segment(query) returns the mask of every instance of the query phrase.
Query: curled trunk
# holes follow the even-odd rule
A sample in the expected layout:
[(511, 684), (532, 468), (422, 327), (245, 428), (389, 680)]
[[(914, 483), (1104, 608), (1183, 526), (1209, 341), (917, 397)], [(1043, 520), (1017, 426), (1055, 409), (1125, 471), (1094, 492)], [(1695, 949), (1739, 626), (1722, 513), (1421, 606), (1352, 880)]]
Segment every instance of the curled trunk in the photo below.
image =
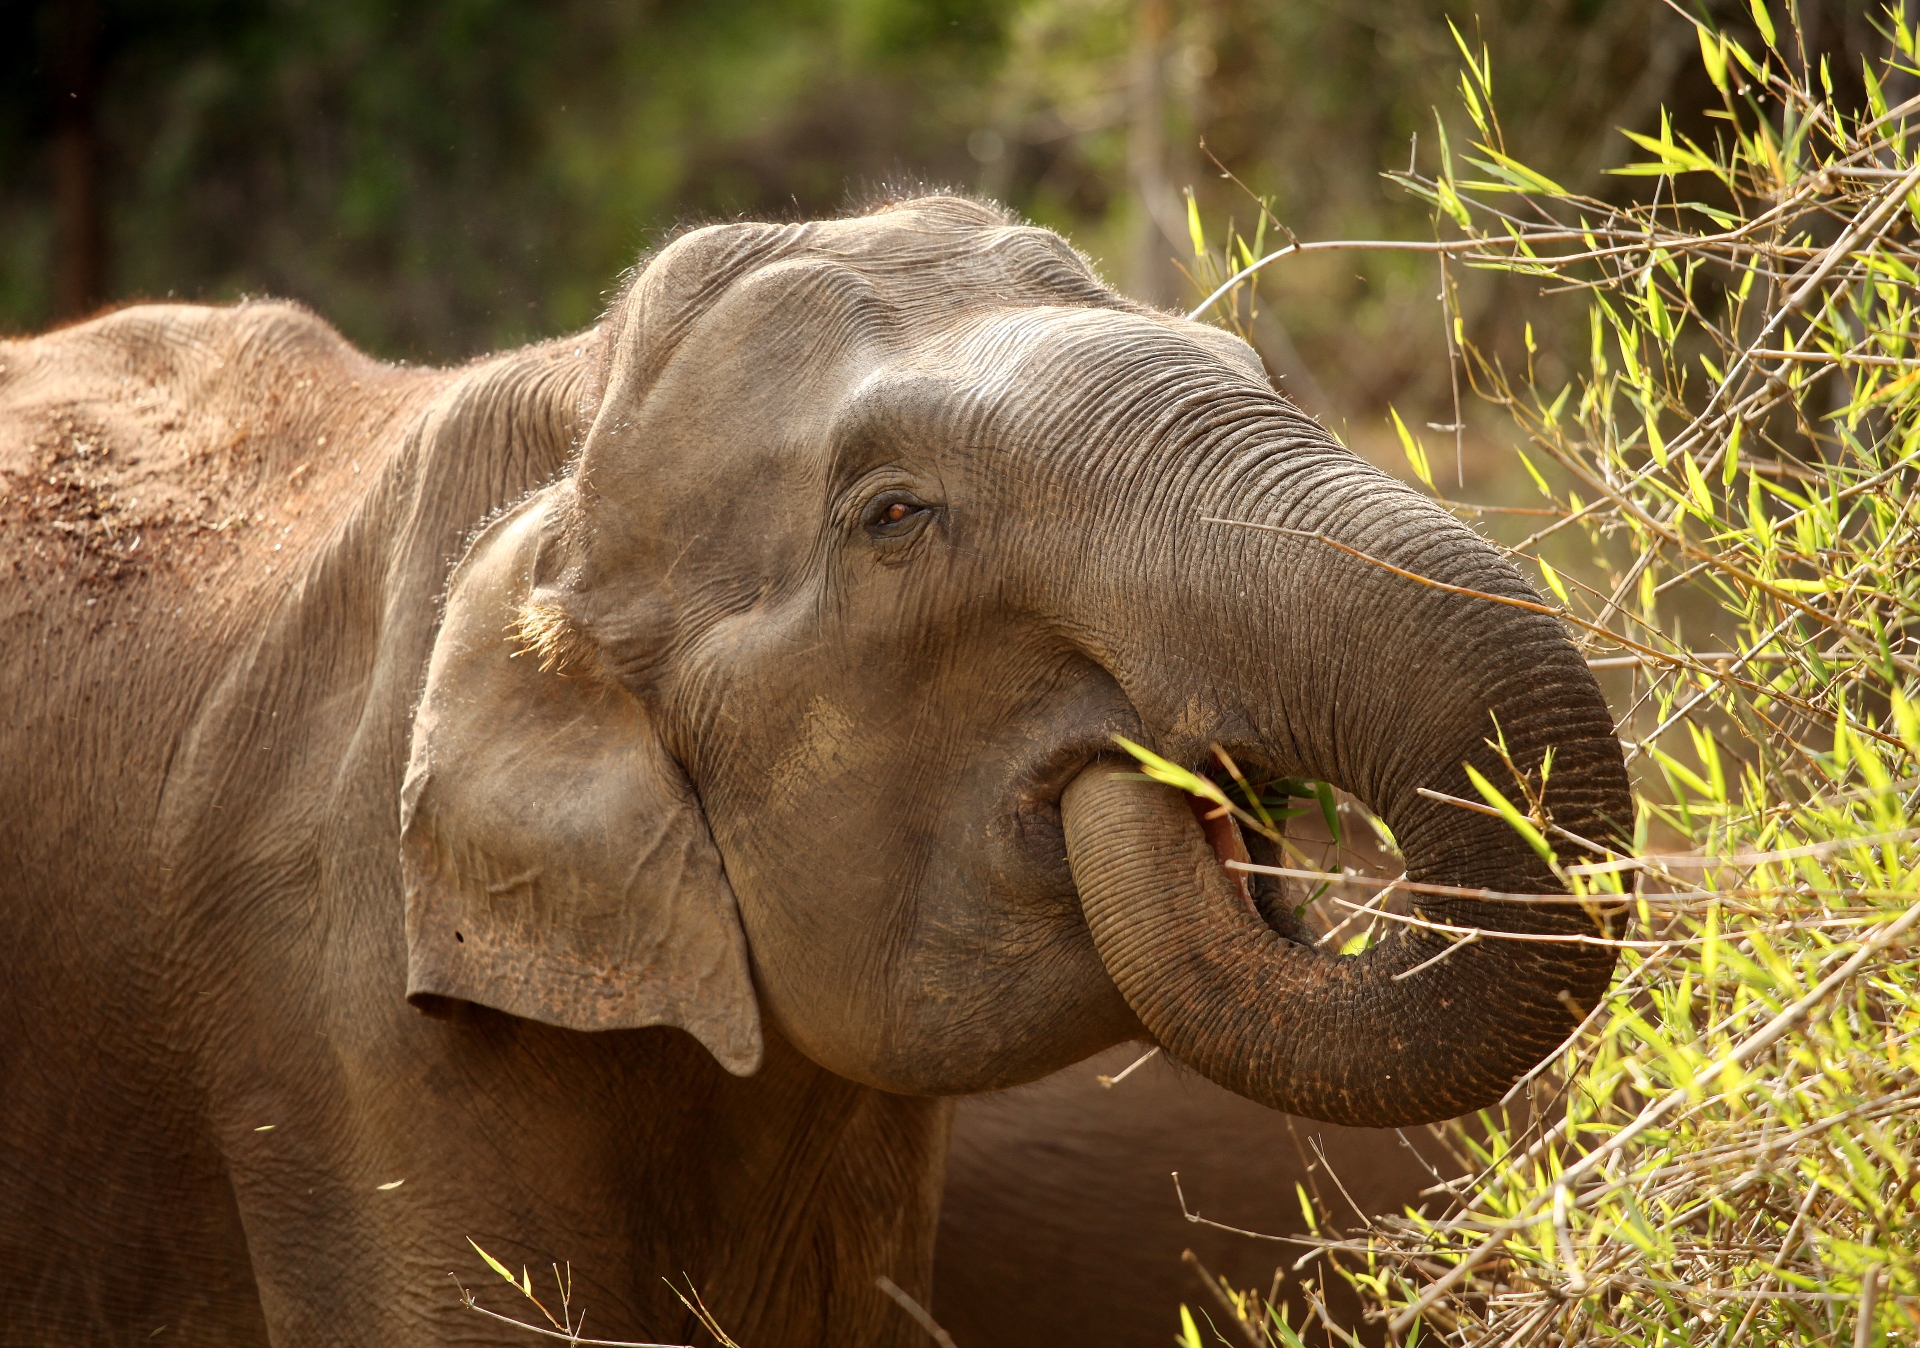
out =
[[(1606, 987), (1613, 951), (1588, 944), (1511, 940), (1491, 935), (1450, 951), (1448, 936), (1401, 924), (1361, 955), (1344, 957), (1289, 939), (1270, 927), (1221, 865), (1179, 791), (1128, 775), (1123, 765), (1105, 762), (1085, 770), (1062, 799), (1069, 855), (1096, 948), (1132, 1008), (1169, 1052), (1225, 1088), (1285, 1112), (1351, 1125), (1393, 1126), (1453, 1117), (1488, 1104), (1557, 1043)], [(1418, 905), (1427, 917), (1452, 925), (1533, 935), (1595, 933), (1597, 924), (1579, 908), (1452, 900)]]
[[(1175, 512), (1282, 524), (1284, 530), (1198, 530), (1080, 587), (1091, 613), (1086, 647), (1117, 679), (1161, 753), (1195, 766), (1218, 741), (1244, 766), (1328, 780), (1352, 792), (1387, 820), (1416, 882), (1517, 894), (1558, 892), (1553, 870), (1502, 820), (1432, 800), (1421, 788), (1477, 800), (1464, 766), (1512, 786), (1505, 754), (1537, 783), (1550, 753), (1544, 800), (1553, 823), (1583, 838), (1614, 846), (1631, 830), (1632, 802), (1611, 715), (1591, 674), (1557, 618), (1498, 600), (1538, 601), (1513, 568), (1483, 539), (1306, 428), (1280, 452), (1256, 435), (1237, 460), (1217, 432), (1196, 442), (1221, 465), (1187, 474), (1191, 496)], [(1339, 1123), (1382, 1127), (1456, 1116), (1489, 1103), (1558, 1043), (1605, 992), (1615, 955), (1606, 944), (1506, 938), (1599, 935), (1604, 925), (1577, 903), (1517, 903), (1416, 894), (1415, 911), (1434, 922), (1488, 933), (1456, 949), (1445, 934), (1397, 923), (1363, 954), (1344, 958), (1276, 932), (1222, 867), (1179, 792), (1116, 774), (1110, 762), (1087, 768), (1062, 797), (1069, 859), (1092, 936), (1107, 969), (1136, 1014), (1170, 1052), (1221, 1085), (1275, 1108)], [(1581, 846), (1554, 835), (1564, 861), (1590, 859)], [(1400, 573), (1320, 542), (1328, 535)], [(1238, 484), (1225, 499), (1207, 499), (1208, 483)]]

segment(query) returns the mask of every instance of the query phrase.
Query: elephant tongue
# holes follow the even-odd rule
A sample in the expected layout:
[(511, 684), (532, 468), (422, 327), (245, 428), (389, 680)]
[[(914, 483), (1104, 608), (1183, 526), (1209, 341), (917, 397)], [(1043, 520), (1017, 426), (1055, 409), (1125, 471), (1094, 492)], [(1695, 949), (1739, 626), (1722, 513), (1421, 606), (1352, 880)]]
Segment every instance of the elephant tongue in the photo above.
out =
[[(1237, 821), (1224, 810), (1197, 796), (1188, 796), (1188, 803), (1216, 857), (1224, 866), (1228, 861), (1249, 862), (1250, 857)], [(1252, 902), (1247, 873), (1228, 869), (1228, 875), (1234, 882), (1242, 898), (1251, 906)]]

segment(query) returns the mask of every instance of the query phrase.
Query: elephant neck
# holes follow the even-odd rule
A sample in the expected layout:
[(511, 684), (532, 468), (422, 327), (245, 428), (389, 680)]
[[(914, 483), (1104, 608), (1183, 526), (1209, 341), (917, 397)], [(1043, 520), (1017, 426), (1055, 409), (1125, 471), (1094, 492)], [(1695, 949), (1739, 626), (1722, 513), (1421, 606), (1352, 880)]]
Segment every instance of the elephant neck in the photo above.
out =
[[(682, 1058), (669, 1059), (657, 1099), (700, 1097), (699, 1107), (653, 1121), (655, 1134), (636, 1176), (636, 1195), (660, 1194), (660, 1209), (681, 1218), (677, 1229), (657, 1228), (648, 1234), (661, 1266), (687, 1270), (719, 1325), (742, 1344), (838, 1342), (917, 1345), (920, 1331), (875, 1286), (882, 1275), (929, 1305), (933, 1248), (953, 1107), (951, 1100), (897, 1095), (848, 1081), (810, 1062), (769, 1026), (765, 1066), (751, 1079), (722, 1073), (703, 1053), (692, 1067), (703, 1088), (690, 1092)], [(650, 1291), (657, 1283), (637, 1259), (635, 1270)]]

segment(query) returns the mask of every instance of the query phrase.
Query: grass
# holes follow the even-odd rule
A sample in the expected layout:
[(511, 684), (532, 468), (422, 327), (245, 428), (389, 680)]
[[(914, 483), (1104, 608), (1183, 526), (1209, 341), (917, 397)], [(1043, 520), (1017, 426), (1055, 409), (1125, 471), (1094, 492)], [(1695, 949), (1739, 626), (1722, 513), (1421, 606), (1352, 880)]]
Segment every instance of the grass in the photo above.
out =
[[(1916, 33), (1893, 11), (1879, 17), (1886, 54), (1861, 72), (1835, 71), (1793, 22), (1753, 0), (1746, 38), (1699, 28), (1699, 56), (1714, 103), (1635, 141), (1642, 158), (1617, 172), (1639, 180), (1631, 206), (1575, 195), (1506, 152), (1486, 52), (1462, 40), (1461, 99), (1476, 135), (1457, 149), (1442, 132), (1436, 172), (1388, 175), (1433, 207), (1439, 254), (1448, 291), (1463, 267), (1532, 279), (1563, 308), (1558, 344), (1527, 327), (1490, 352), (1453, 333), (1460, 387), (1513, 417), (1516, 464), (1540, 494), (1535, 530), (1510, 548), (1607, 684), (1636, 786), (1638, 817), (1633, 856), (1571, 855), (1532, 801), (1506, 806), (1549, 842), (1569, 891), (1622, 893), (1635, 917), (1610, 997), (1546, 1066), (1495, 1107), (1446, 1131), (1473, 1171), (1421, 1210), (1340, 1235), (1327, 1217), (1272, 1302), (1234, 1289), (1182, 1314), (1182, 1343), (1299, 1344), (1317, 1277), (1346, 1276), (1399, 1343), (1727, 1345), (1920, 1343), (1920, 959), (1910, 939), (1920, 911), (1920, 297), (1920, 131), (1910, 130), (1920, 98), (1889, 108), (1882, 90), (1920, 75)], [(1203, 295), (1261, 259), (1251, 240), (1210, 246), (1195, 215), (1193, 276)], [(1392, 422), (1413, 474), (1434, 490), (1433, 452), (1396, 413)], [(1256, 301), (1242, 283), (1211, 307), (1231, 325)]]

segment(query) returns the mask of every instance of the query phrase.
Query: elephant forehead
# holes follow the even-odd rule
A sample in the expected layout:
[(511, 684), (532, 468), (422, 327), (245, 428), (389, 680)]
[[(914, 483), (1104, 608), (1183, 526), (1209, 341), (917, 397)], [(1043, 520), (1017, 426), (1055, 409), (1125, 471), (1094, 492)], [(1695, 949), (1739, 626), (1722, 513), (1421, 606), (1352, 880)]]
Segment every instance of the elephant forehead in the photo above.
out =
[(941, 379), (1003, 415), (1037, 416), (1042, 423), (1057, 424), (1090, 415), (1107, 424), (1114, 415), (1163, 409), (1186, 399), (1235, 390), (1273, 398), (1255, 354), (1228, 334), (1160, 316), (1067, 306), (991, 309), (954, 328), (947, 340), (906, 358), (904, 366)]
[(1257, 354), (1225, 332), (1161, 316), (1068, 305), (1001, 305), (978, 306), (941, 324), (895, 332), (882, 355), (845, 387), (843, 396), (851, 403), (883, 400), (922, 401), (930, 389), (953, 401), (981, 403), (1070, 403), (1090, 395), (1113, 392), (1138, 394), (1180, 386), (1245, 388), (1250, 381), (1262, 394), (1270, 394)]
[(750, 363), (754, 374), (763, 378), (774, 367), (805, 367), (816, 371), (854, 356), (911, 345), (901, 330), (907, 321), (896, 302), (862, 270), (831, 259), (803, 256), (770, 263), (741, 278), (693, 324), (681, 356), (710, 364)]
[(1104, 286), (1081, 255), (1053, 231), (1013, 222), (978, 203), (931, 199), (862, 217), (825, 222), (812, 227), (807, 252), (857, 269), (904, 309), (923, 307), (937, 314), (968, 303), (1075, 304), (1124, 309), (1136, 307)]
[(1136, 357), (1153, 346), (1203, 357), (1209, 349), (1204, 329), (1189, 333), (1161, 318), (1063, 299), (1043, 288), (1013, 287), (1002, 268), (978, 266), (978, 257), (955, 257), (909, 267), (899, 259), (845, 258), (809, 254), (773, 260), (740, 277), (684, 328), (667, 362), (696, 361), (711, 368), (746, 362), (761, 376), (776, 368), (821, 369), (862, 354), (862, 372), (881, 363), (989, 386), (1001, 375), (1044, 351), (1088, 361)]
[(860, 294), (920, 327), (939, 327), (966, 308), (984, 304), (1066, 304), (1130, 310), (1137, 307), (1104, 286), (1084, 259), (1052, 231), (1012, 223), (1000, 210), (964, 199), (936, 197), (905, 203), (861, 217), (796, 225), (734, 224), (697, 229), (671, 243), (637, 273), (609, 312), (614, 364), (646, 381), (660, 361), (693, 327), (716, 315), (724, 299), (752, 296), (762, 302), (796, 294)]
[[(964, 446), (969, 456), (996, 450), (1023, 459), (1069, 440), (1118, 452), (1142, 430), (1162, 430), (1192, 408), (1219, 405), (1221, 392), (1238, 391), (1264, 406), (1279, 403), (1249, 350), (1241, 360), (1227, 335), (1156, 316), (1061, 305), (982, 308), (934, 328), (905, 322), (858, 279), (821, 282), (841, 296), (859, 296), (856, 315), (787, 353), (768, 352), (756, 360), (750, 387), (738, 387), (716, 370), (705, 342), (689, 343), (680, 364), (703, 415), (722, 418), (756, 405), (771, 413), (782, 443), (813, 467), (850, 472), (900, 454), (940, 458), (944, 447)], [(809, 263), (768, 277), (768, 284), (794, 285), (819, 269)], [(685, 396), (672, 399), (678, 418), (693, 412)]]
[(1151, 343), (1160, 325), (1141, 316), (1071, 307), (1051, 307), (993, 311), (957, 330), (947, 363), (985, 386), (1011, 388), (1043, 369), (1055, 369), (1071, 378), (1087, 374)]

